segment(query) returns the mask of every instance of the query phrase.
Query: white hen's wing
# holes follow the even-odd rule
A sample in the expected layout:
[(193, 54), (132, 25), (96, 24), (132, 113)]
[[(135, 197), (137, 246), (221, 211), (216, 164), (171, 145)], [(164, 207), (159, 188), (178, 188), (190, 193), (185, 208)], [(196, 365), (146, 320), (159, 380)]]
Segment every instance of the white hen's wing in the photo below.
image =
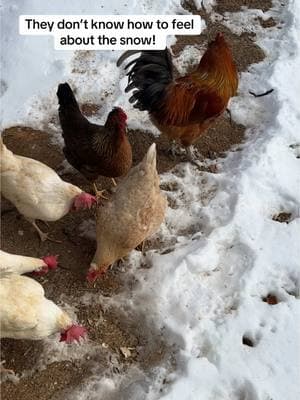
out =
[(47, 166), (40, 162), (29, 158), (13, 155), (15, 162), (15, 166), (11, 167), (3, 168), (1, 172), (1, 181), (2, 185), (1, 190), (2, 194), (16, 206), (20, 212), (27, 218), (38, 219), (49, 221), (58, 219), (65, 215), (69, 210), (72, 204), (72, 200), (77, 194), (81, 193), (81, 189), (73, 185), (63, 181), (56, 172)]
[(1, 337), (5, 337), (7, 332), (16, 332), (16, 337), (19, 331), (23, 331), (33, 329), (38, 324), (37, 309), (44, 296), (44, 291), (41, 285), (32, 279), (14, 274), (10, 274), (9, 276), (0, 278), (0, 300), (1, 306), (0, 313)]

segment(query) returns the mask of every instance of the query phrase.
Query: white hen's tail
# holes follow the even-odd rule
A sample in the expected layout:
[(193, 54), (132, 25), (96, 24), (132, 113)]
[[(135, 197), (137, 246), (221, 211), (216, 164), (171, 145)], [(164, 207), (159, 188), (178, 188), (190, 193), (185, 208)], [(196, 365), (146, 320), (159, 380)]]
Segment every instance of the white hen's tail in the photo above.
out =
[(18, 163), (17, 159), (13, 153), (8, 149), (7, 148), (3, 142), (1, 135), (0, 136), (0, 172), (3, 173), (7, 171), (7, 170), (19, 168), (18, 167), (19, 161)]
[(2, 156), (2, 152), (6, 149), (6, 147), (3, 142), (2, 135), (0, 135), (0, 152)]

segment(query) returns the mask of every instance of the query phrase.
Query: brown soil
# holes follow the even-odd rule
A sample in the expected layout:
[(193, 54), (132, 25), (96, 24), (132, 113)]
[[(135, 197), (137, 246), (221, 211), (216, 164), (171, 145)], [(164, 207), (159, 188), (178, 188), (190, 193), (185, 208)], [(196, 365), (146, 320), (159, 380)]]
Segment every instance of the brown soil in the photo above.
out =
[[(204, 158), (211, 160), (216, 160), (217, 158), (226, 156), (226, 152), (242, 142), (244, 137), (244, 127), (233, 122), (231, 124), (229, 117), (225, 114), (219, 118), (213, 126), (208, 129), (195, 145), (195, 147)], [(166, 137), (162, 135), (156, 138), (151, 134), (152, 133), (134, 130), (129, 132), (129, 137), (133, 146), (133, 162), (136, 163), (140, 161), (151, 143), (156, 142), (157, 146), (158, 161), (157, 164), (159, 173), (163, 173), (173, 168), (181, 161), (187, 161), (185, 154), (181, 156), (172, 157), (169, 152), (170, 148), (170, 141)], [(202, 170), (208, 170), (208, 172), (213, 172), (210, 166), (207, 167), (203, 166)]]
[[(258, 45), (254, 43), (255, 37), (255, 33), (242, 33), (240, 36), (231, 32), (227, 27), (218, 22), (212, 22), (209, 15), (203, 9), (197, 10), (192, 0), (189, 0), (184, 3), (186, 9), (194, 14), (199, 15), (205, 20), (206, 25), (206, 29), (203, 30), (199, 36), (185, 36), (181, 37), (172, 48), (174, 55), (178, 55), (183, 49), (187, 45), (195, 46), (200, 48), (206, 48), (207, 43), (212, 40), (213, 40), (217, 33), (220, 32), (224, 33), (227, 41), (231, 47), (237, 67), (240, 72), (246, 71), (250, 65), (261, 62), (265, 57), (263, 50)], [(218, 1), (217, 6), (214, 10), (223, 14), (217, 7), (228, 7), (227, 11), (231, 11), (230, 4), (234, 9), (234, 5), (243, 3), (243, 1), (235, 0), (237, 1), (225, 1)], [(266, 2), (262, 2), (266, 8)], [(240, 11), (240, 9), (232, 10), (233, 11)]]
[(259, 0), (217, 0), (214, 10), (219, 13), (222, 14), (226, 12), (237, 12), (241, 11), (245, 7), (249, 9), (259, 9), (263, 11), (264, 12), (268, 11), (272, 6), (272, 0), (267, 0), (263, 1)]
[(282, 212), (278, 214), (273, 216), (272, 219), (277, 222), (284, 223), (289, 223), (291, 220), (292, 214), (288, 212)]
[(267, 295), (267, 296), (263, 298), (264, 299), (262, 300), (270, 305), (274, 305), (278, 304), (279, 301), (276, 295), (270, 294)]
[(263, 28), (271, 28), (277, 25), (277, 23), (274, 19), (274, 18), (271, 17), (265, 20), (260, 17), (258, 17), (258, 20), (260, 24)]
[[(49, 363), (42, 371), (39, 365), (40, 356), (43, 350), (43, 342), (18, 341), (7, 339), (1, 341), (1, 359), (6, 360), (5, 367), (14, 369), (17, 374), (28, 373), (16, 384), (6, 380), (2, 385), (1, 392), (3, 400), (29, 400), (33, 399), (46, 400), (55, 399), (59, 400), (71, 393), (77, 386), (82, 386), (96, 365), (99, 372), (109, 370), (113, 373), (125, 371), (132, 364), (138, 364), (145, 372), (162, 363), (168, 364), (170, 369), (176, 368), (172, 343), (168, 343), (168, 336), (147, 325), (145, 316), (134, 314), (125, 317), (121, 311), (113, 308), (107, 309), (97, 302), (87, 305), (79, 305), (77, 312), (79, 321), (89, 329), (89, 341), (95, 344), (95, 355), (91, 358)], [(85, 219), (93, 218), (93, 212), (70, 213), (61, 220), (51, 224), (48, 229), (53, 237), (64, 242), (59, 244), (48, 241), (41, 244), (33, 229), (6, 200), (2, 199), (2, 247), (5, 251), (37, 257), (49, 254), (59, 254), (60, 268), (55, 272), (36, 279), (43, 284), (48, 298), (55, 300), (63, 294), (67, 297), (69, 302), (78, 298), (78, 294), (95, 293), (108, 297), (129, 289), (134, 283), (134, 277), (125, 283), (124, 277), (126, 273), (122, 268), (122, 263), (107, 272), (106, 276), (97, 282), (94, 287), (89, 287), (84, 278), (90, 261), (95, 250), (95, 242), (79, 235), (79, 224)], [(12, 127), (4, 132), (4, 142), (15, 153), (37, 159), (57, 170), (64, 158), (60, 148), (51, 144), (48, 133), (25, 127)], [(220, 24), (211, 24), (208, 16), (201, 11), (202, 16), (207, 20), (208, 28), (200, 36), (180, 37), (173, 49), (175, 56), (187, 45), (202, 46), (220, 30), (224, 32), (232, 46), (239, 71), (245, 71), (250, 64), (262, 61), (264, 57), (263, 51), (253, 42), (254, 34), (235, 35)], [(244, 140), (244, 127), (230, 122), (227, 115), (222, 115), (217, 122), (199, 141), (196, 146), (203, 156), (212, 160), (221, 157), (225, 157), (227, 152), (234, 147), (238, 151), (238, 145)], [(130, 131), (129, 135), (133, 150), (134, 163), (140, 161), (152, 141), (157, 141), (158, 159), (158, 169), (160, 173), (170, 170), (182, 159), (172, 160), (167, 153), (170, 143), (164, 137), (154, 138), (150, 133), (139, 131)], [(242, 5), (267, 10), (271, 5), (271, 1), (252, 1), (232, 0), (230, 1), (218, 1), (215, 10), (220, 13), (227, 11), (238, 11)], [(64, 175), (63, 179), (71, 182), (90, 192), (91, 186), (78, 173)], [(97, 113), (101, 106), (88, 103), (82, 106), (88, 116)], [(97, 187), (107, 188), (111, 187), (111, 180), (100, 177)], [(130, 348), (130, 357), (125, 358), (120, 347)], [(185, 7), (197, 13), (192, 3), (187, 1)], [(151, 247), (161, 247), (160, 241), (151, 243)], [(218, 171), (210, 166), (208, 170), (212, 172)], [(116, 364), (111, 363), (112, 357), (116, 360)], [(79, 57), (85, 56), (83, 51)], [(34, 371), (29, 374), (30, 368)]]

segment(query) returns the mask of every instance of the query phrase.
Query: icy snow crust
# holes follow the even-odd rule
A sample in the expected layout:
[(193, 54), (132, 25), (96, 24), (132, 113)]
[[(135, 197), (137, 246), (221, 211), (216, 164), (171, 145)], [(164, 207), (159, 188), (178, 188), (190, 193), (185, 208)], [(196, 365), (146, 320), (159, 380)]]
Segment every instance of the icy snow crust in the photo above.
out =
[[(192, 400), (293, 400), (300, 398), (299, 379), (300, 350), (299, 345), (300, 319), (299, 299), (300, 223), (299, 215), (300, 195), (299, 153), (300, 131), (299, 98), (300, 88), (299, 65), (300, 2), (295, 0), (283, 7), (275, 0), (273, 9), (263, 14), (264, 18), (281, 16), (283, 27), (264, 30), (254, 19), (263, 13), (256, 9), (233, 14), (226, 13), (224, 23), (235, 32), (256, 31), (258, 44), (267, 52), (264, 62), (252, 66), (241, 76), (238, 96), (231, 103), (232, 118), (247, 127), (247, 139), (241, 151), (231, 153), (218, 163), (220, 174), (201, 173), (189, 164), (181, 164), (172, 171), (161, 176), (163, 186), (176, 188), (165, 192), (174, 205), (168, 209), (166, 221), (157, 235), (164, 247), (159, 251), (148, 251), (144, 260), (140, 253), (132, 251), (128, 264), (128, 278), (132, 273), (138, 282), (135, 287), (104, 301), (100, 295), (86, 295), (77, 301), (106, 303), (106, 307), (116, 306), (125, 312), (143, 313), (151, 324), (167, 334), (165, 339), (177, 349), (177, 369), (171, 373), (162, 365), (149, 375), (132, 365), (124, 375), (99, 374), (96, 367), (84, 390), (75, 390), (71, 399)], [(178, 1), (110, 2), (87, 1), (80, 7), (72, 1), (42, 3), (36, 0), (23, 1), (21, 6), (7, 0), (3, 7), (10, 17), (3, 19), (4, 42), (1, 86), (4, 127), (20, 123), (50, 131), (55, 142), (60, 140), (59, 126), (49, 120), (57, 113), (56, 88), (58, 83), (67, 80), (76, 87), (78, 98), (98, 103), (106, 95), (95, 121), (102, 122), (113, 103), (122, 106), (127, 113), (130, 127), (154, 130), (146, 114), (132, 109), (123, 91), (126, 81), (122, 72), (115, 67), (118, 52), (91, 52), (82, 57), (79, 53), (55, 52), (50, 37), (18, 37), (17, 18), (20, 13), (96, 13), (170, 13), (183, 12)], [(95, 345), (87, 343), (80, 347), (67, 347), (50, 337), (45, 343), (41, 366), (52, 361), (84, 356), (95, 352)], [(272, 220), (272, 216), (282, 211), (291, 212), (291, 221), (287, 224)], [(91, 220), (82, 223), (82, 232), (92, 239), (94, 226)], [(248, 89), (261, 93), (270, 88), (275, 89), (272, 95), (256, 98), (249, 96)], [(271, 291), (280, 302), (272, 307), (261, 299)], [(176, 62), (182, 66), (190, 54), (186, 49)], [(249, 338), (255, 346), (251, 347), (242, 343), (243, 336)], [(148, 269), (140, 268), (142, 261), (152, 266)]]

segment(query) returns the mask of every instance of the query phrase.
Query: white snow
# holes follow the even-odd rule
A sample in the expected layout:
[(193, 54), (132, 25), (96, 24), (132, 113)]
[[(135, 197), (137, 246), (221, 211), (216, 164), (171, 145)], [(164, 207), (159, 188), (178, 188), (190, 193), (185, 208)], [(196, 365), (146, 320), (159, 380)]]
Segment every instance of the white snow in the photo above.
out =
[[(299, 98), (300, 88), (299, 68), (300, 64), (300, 2), (291, 0), (283, 7), (279, 1), (273, 0), (273, 9), (264, 14), (256, 9), (215, 17), (235, 32), (256, 31), (258, 45), (265, 50), (267, 57), (262, 63), (254, 65), (240, 75), (239, 95), (231, 102), (232, 118), (247, 127), (247, 139), (238, 151), (232, 152), (224, 159), (218, 160), (219, 174), (211, 174), (199, 171), (188, 164), (182, 164), (160, 178), (170, 203), (165, 223), (157, 234), (164, 247), (159, 251), (149, 250), (144, 257), (137, 251), (132, 252), (123, 275), (125, 291), (108, 299), (94, 294), (86, 294), (77, 301), (84, 303), (97, 302), (106, 307), (115, 307), (131, 315), (144, 315), (148, 325), (153, 326), (176, 351), (176, 369), (172, 372), (165, 364), (148, 375), (134, 366), (122, 374), (101, 375), (96, 367), (84, 390), (76, 389), (71, 398), (83, 400), (102, 399), (227, 400), (294, 400), (299, 398), (300, 322), (299, 294), (300, 280), (300, 168), (299, 164), (300, 124)], [(21, 7), (16, 1), (5, 0), (3, 10), (7, 16), (3, 22), (2, 98), (3, 128), (18, 123), (43, 128), (51, 132), (54, 141), (60, 140), (58, 123), (48, 123), (57, 112), (56, 88), (58, 83), (67, 80), (75, 87), (81, 102), (88, 100), (102, 105), (94, 120), (103, 121), (108, 110), (115, 104), (121, 105), (128, 112), (130, 127), (154, 130), (147, 115), (131, 108), (122, 90), (125, 84), (124, 73), (115, 67), (118, 52), (55, 52), (50, 38), (17, 36), (17, 18), (19, 14), (114, 13), (170, 13), (183, 12), (179, 1), (109, 2), (90, 0), (79, 6), (72, 1), (42, 3), (36, 0), (24, 0)], [(41, 363), (78, 356), (78, 349), (63, 350), (62, 345), (49, 338), (46, 343)], [(280, 18), (281, 26), (263, 30), (256, 20), (256, 16)], [(188, 47), (175, 61), (182, 72), (192, 57)], [(81, 230), (92, 241), (94, 226), (92, 221), (82, 221)], [(275, 221), (271, 218), (281, 212), (291, 212), (291, 220), (288, 224)], [(268, 96), (257, 98), (251, 97), (247, 91), (262, 92), (274, 87), (274, 92)], [(261, 300), (269, 293), (276, 295), (280, 303), (272, 306)], [(89, 343), (82, 346), (79, 354), (84, 357), (97, 349)], [(242, 344), (243, 337), (250, 339), (255, 347)], [(136, 280), (134, 287), (125, 284), (133, 275)], [(204, 49), (194, 49), (195, 58)], [(204, 6), (208, 9), (213, 2), (205, 1)], [(142, 263), (151, 267), (141, 268)]]

